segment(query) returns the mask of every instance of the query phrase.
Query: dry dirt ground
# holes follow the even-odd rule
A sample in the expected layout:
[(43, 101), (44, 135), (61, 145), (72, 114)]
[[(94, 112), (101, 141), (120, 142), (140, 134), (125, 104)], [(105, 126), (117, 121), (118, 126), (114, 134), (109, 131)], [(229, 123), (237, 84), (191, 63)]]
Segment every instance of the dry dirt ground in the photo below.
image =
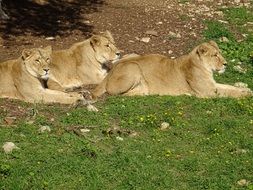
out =
[[(123, 54), (135, 52), (139, 54), (150, 53), (157, 53), (167, 55), (171, 57), (179, 55), (188, 51), (193, 46), (197, 44), (201, 38), (201, 33), (204, 28), (203, 23), (203, 19), (214, 19), (222, 20), (222, 12), (218, 9), (225, 6), (248, 4), (246, 0), (144, 0), (56, 0), (3, 0), (3, 8), (10, 18), (9, 20), (0, 20), (0, 62), (9, 59), (17, 58), (24, 48), (29, 48), (50, 45), (55, 49), (60, 49), (67, 48), (72, 44), (90, 37), (93, 33), (97, 33), (107, 30), (111, 31), (115, 39), (117, 46), (122, 50)], [(41, 1), (47, 2), (42, 4), (34, 3)], [(143, 42), (142, 40), (149, 40), (149, 42)], [(53, 37), (50, 41), (47, 37)]]

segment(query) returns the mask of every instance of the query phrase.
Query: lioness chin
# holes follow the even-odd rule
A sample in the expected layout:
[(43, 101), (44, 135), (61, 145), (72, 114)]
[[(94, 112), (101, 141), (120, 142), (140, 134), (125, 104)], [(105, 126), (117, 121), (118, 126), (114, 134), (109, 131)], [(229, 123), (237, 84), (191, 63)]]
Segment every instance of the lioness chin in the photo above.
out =
[(73, 89), (84, 85), (97, 84), (101, 82), (107, 74), (108, 70), (104, 67), (107, 62), (115, 61), (120, 58), (120, 51), (116, 48), (114, 40), (110, 32), (107, 31), (100, 35), (94, 35), (90, 38), (82, 42), (75, 43), (68, 49), (56, 51), (53, 51), (52, 58), (52, 63), (50, 67), (51, 71), (50, 76), (48, 83), (48, 89), (66, 90)]
[(96, 98), (107, 92), (111, 95), (119, 95), (119, 94), (131, 96), (136, 95), (150, 95), (154, 94), (163, 95), (181, 95), (185, 94), (192, 95), (199, 97), (240, 97), (252, 95), (252, 91), (247, 88), (240, 88), (229, 85), (216, 83), (213, 77), (213, 71), (217, 71), (221, 73), (225, 71), (226, 62), (221, 54), (217, 44), (213, 40), (207, 43), (203, 43), (196, 47), (188, 54), (175, 59), (171, 59), (161, 55), (154, 54), (134, 57), (120, 62), (114, 66), (107, 76), (92, 92), (93, 98)]

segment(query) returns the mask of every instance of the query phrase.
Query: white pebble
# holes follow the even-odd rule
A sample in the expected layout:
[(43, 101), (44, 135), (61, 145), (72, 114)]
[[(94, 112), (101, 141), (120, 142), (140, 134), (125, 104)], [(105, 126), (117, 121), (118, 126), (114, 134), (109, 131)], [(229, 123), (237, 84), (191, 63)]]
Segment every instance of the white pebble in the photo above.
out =
[(20, 149), (12, 142), (5, 142), (3, 146), (1, 147), (3, 148), (5, 153), (10, 153), (15, 149)]

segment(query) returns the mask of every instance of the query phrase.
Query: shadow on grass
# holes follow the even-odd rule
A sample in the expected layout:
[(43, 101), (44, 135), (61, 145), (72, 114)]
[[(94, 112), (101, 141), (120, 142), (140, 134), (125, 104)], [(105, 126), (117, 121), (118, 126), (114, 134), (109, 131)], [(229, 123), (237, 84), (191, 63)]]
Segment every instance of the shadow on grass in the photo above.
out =
[(6, 38), (10, 37), (10, 35), (15, 36), (29, 34), (40, 36), (42, 35), (47, 36), (51, 36), (62, 35), (60, 36), (68, 35), (74, 30), (80, 30), (83, 34), (92, 32), (93, 28), (92, 26), (84, 22), (86, 20), (85, 15), (94, 12), (99, 11), (99, 8), (104, 4), (104, 0), (48, 0), (46, 4), (42, 5), (34, 2), (34, 0), (6, 0), (2, 2), (3, 4), (3, 8), (10, 18), (11, 19), (5, 20), (0, 20), (0, 32), (2, 36)]

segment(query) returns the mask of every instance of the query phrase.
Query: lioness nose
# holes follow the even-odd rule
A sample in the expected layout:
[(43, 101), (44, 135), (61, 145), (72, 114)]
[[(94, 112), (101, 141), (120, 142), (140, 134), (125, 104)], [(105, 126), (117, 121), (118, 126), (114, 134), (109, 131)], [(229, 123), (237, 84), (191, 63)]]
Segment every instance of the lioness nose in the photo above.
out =
[(122, 55), (120, 54), (122, 53), (118, 52), (115, 54), (119, 57)]
[(46, 72), (48, 72), (50, 70), (48, 69), (42, 69)]
[(226, 66), (227, 66), (227, 62), (224, 62), (223, 65)]

